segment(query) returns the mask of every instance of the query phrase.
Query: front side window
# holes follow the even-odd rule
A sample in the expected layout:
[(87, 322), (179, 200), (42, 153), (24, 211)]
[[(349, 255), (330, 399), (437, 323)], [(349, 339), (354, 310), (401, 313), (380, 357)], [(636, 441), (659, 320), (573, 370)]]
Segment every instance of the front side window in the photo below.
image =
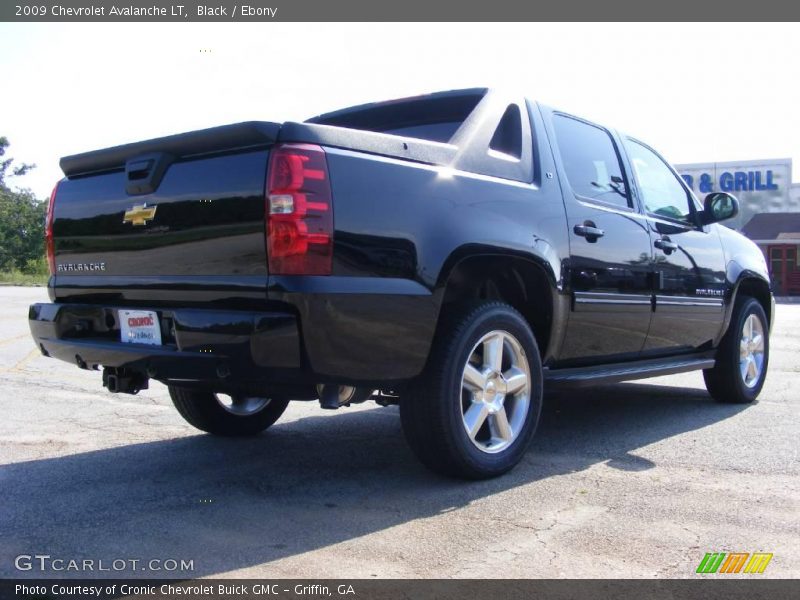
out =
[(574, 192), (583, 197), (625, 207), (631, 206), (618, 154), (611, 137), (605, 130), (582, 121), (562, 115), (555, 115), (553, 122), (559, 150), (567, 179)]
[(690, 205), (691, 200), (689, 195), (676, 176), (662, 159), (647, 147), (631, 139), (626, 145), (630, 160), (638, 183), (644, 206), (647, 212), (654, 215), (685, 222), (692, 223), (692, 215)]

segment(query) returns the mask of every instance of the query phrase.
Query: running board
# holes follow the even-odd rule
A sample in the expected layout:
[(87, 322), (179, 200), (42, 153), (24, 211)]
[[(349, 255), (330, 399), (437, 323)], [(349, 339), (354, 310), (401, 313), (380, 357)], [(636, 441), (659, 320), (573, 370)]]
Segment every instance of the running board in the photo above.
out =
[(586, 386), (601, 383), (611, 383), (673, 374), (711, 368), (715, 365), (715, 359), (708, 355), (695, 355), (691, 357), (674, 357), (662, 359), (655, 359), (588, 367), (557, 369), (544, 369), (544, 383), (562, 386)]

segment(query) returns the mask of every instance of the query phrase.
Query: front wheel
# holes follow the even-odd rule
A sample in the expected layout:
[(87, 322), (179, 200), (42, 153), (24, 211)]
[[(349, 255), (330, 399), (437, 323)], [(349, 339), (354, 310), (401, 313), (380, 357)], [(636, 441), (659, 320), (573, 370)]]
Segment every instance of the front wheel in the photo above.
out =
[(255, 435), (266, 429), (276, 422), (288, 406), (288, 399), (271, 397), (261, 397), (241, 394), (226, 396), (210, 391), (172, 386), (168, 386), (169, 393), (173, 403), (180, 414), (188, 423), (201, 430), (212, 434), (224, 436), (248, 436)]
[(400, 402), (400, 411), (404, 433), (413, 451), (426, 466), (442, 474), (472, 479), (493, 477), (508, 471), (520, 461), (529, 445), (538, 423), (542, 401), (542, 367), (536, 341), (525, 319), (510, 306), (494, 301), (452, 310), (443, 317), (426, 370)]
[(765, 381), (769, 358), (769, 327), (764, 309), (758, 301), (749, 297), (741, 297), (736, 302), (730, 325), (718, 349), (715, 367), (703, 371), (707, 389), (714, 399), (720, 402), (745, 404), (753, 402), (759, 394)]

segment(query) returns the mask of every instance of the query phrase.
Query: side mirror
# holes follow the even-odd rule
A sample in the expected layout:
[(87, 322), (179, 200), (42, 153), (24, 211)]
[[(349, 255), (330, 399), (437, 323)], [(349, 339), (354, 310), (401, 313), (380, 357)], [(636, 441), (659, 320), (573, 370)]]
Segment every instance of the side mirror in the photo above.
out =
[(714, 223), (733, 218), (739, 213), (739, 204), (737, 199), (732, 195), (725, 192), (714, 192), (707, 195), (704, 200), (704, 209), (700, 214), (700, 220), (703, 225)]

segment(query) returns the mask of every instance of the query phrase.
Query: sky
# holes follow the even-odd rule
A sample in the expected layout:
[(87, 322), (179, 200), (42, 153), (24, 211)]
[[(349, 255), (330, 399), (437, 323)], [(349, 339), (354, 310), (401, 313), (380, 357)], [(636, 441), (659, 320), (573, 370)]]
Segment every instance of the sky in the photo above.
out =
[(254, 23), (62, 24), (0, 23), (0, 133), (11, 140), (10, 156), (38, 165), (32, 173), (9, 182), (45, 198), (61, 175), (57, 162), (61, 156), (154, 137), (247, 120), (295, 121), (349, 105), (447, 89), (474, 87), (501, 87), (631, 134), (654, 146), (673, 163), (780, 158), (793, 158), (796, 182), (800, 176), (800, 24), (424, 24)]

